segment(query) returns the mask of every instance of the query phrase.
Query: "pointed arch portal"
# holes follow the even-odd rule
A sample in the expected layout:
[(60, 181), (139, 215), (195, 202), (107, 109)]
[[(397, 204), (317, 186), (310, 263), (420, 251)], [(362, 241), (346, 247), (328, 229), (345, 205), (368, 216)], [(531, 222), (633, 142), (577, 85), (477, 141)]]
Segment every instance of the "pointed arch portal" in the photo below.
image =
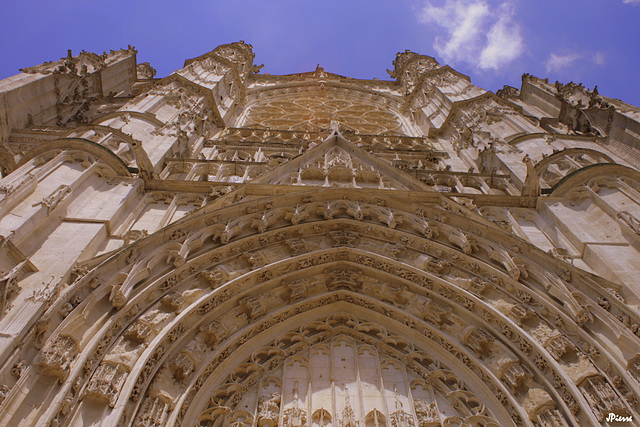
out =
[[(447, 198), (434, 205), (420, 205), (390, 197), (347, 190), (325, 189), (266, 198), (239, 200), (234, 205), (208, 207), (130, 245), (75, 281), (77, 292), (51, 305), (47, 317), (57, 322), (50, 335), (38, 337), (42, 344), (35, 369), (20, 377), (20, 382), (38, 383), (38, 398), (47, 401), (38, 412), (17, 414), (25, 420), (46, 417), (65, 425), (107, 425), (292, 426), (579, 425), (585, 421), (598, 423), (610, 410), (622, 415), (636, 413), (625, 401), (635, 393), (621, 356), (610, 351), (606, 340), (616, 340), (621, 348), (632, 339), (594, 302), (603, 291), (595, 279), (482, 220), (462, 215), (462, 208)], [(585, 331), (595, 322), (612, 333), (598, 338)], [(600, 372), (604, 365), (620, 380), (615, 389)]]

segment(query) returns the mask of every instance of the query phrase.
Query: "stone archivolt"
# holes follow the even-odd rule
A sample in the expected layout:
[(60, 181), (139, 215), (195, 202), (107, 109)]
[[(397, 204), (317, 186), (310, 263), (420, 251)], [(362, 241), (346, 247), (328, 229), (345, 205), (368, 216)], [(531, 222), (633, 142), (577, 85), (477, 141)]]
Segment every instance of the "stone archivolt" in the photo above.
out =
[[(83, 396), (100, 395), (107, 404), (124, 392), (119, 366), (125, 366), (133, 372), (142, 368), (135, 385), (128, 392), (140, 407), (157, 408), (156, 397), (142, 397), (157, 383), (163, 370), (171, 371), (173, 379), (192, 386), (173, 395), (165, 409), (179, 407), (177, 398), (190, 396), (188, 389), (197, 390), (196, 396), (210, 395), (216, 381), (215, 371), (228, 372), (223, 367), (229, 354), (240, 355), (239, 348), (255, 349), (252, 339), (264, 340), (263, 335), (285, 337), (288, 330), (283, 323), (299, 324), (296, 314), (309, 317), (315, 308), (331, 312), (341, 306), (345, 314), (364, 309), (367, 317), (383, 317), (405, 326), (397, 338), (385, 338), (376, 331), (381, 341), (366, 341), (378, 349), (385, 345), (408, 351), (432, 352), (434, 345), (449, 353), (452, 363), (460, 363), (477, 372), (478, 381), (493, 384), (496, 402), (494, 411), (511, 401), (516, 420), (536, 418), (551, 405), (570, 417), (584, 399), (578, 395), (571, 362), (559, 364), (549, 353), (562, 357), (566, 351), (558, 350), (557, 319), (562, 319), (562, 330), (573, 327), (572, 335), (578, 334), (581, 347), (597, 346), (574, 322), (572, 314), (558, 302), (549, 301), (542, 292), (524, 288), (510, 276), (506, 267), (496, 268), (488, 258), (481, 260), (480, 249), (466, 254), (462, 247), (456, 250), (418, 234), (390, 228), (384, 218), (367, 216), (361, 221), (345, 218), (324, 219), (324, 208), (319, 219), (253, 234), (243, 238), (231, 236), (228, 244), (213, 243), (214, 230), (208, 233), (207, 243), (197, 249), (211, 247), (174, 271), (158, 276), (147, 285), (139, 281), (134, 286), (137, 290), (123, 302), (119, 312), (97, 336), (75, 363), (84, 365), (91, 375)], [(216, 287), (195, 278), (200, 270), (208, 278), (213, 259), (220, 271), (235, 271), (237, 278)], [(259, 248), (260, 253), (283, 259), (280, 263), (251, 263), (244, 254), (251, 247)], [(215, 404), (236, 407), (249, 388), (226, 386), (237, 392)], [(392, 259), (383, 241), (404, 241), (402, 262)], [(310, 252), (295, 255), (290, 251), (289, 236), (304, 239)], [(516, 309), (523, 299), (531, 306), (538, 300), (547, 310), (521, 315)], [(148, 306), (148, 295), (170, 295), (173, 300), (186, 300), (182, 305), (163, 302)], [(314, 283), (307, 283), (302, 295), (293, 296), (290, 285), (307, 277), (315, 277)], [(424, 321), (426, 330), (412, 342), (434, 342), (415, 348), (399, 337), (420, 332)], [(448, 270), (418, 268), (435, 260), (446, 259), (451, 266)], [(163, 260), (164, 248), (151, 248), (151, 253), (144, 258), (145, 249), (139, 249), (139, 258)], [(438, 221), (432, 228), (447, 243), (447, 224)], [(154, 336), (167, 337), (152, 348), (139, 347)], [(358, 239), (336, 240), (333, 230), (354, 234)], [(596, 361), (584, 356), (581, 363), (596, 374)], [(113, 284), (105, 283), (95, 291), (106, 296)], [(109, 351), (109, 336), (119, 336), (119, 343)], [(494, 277), (479, 288), (472, 285), (483, 277)], [(196, 416), (188, 412), (160, 415), (172, 417)], [(125, 269), (127, 277), (134, 273), (138, 261)], [(120, 364), (106, 363), (95, 364), (101, 359), (118, 360)], [(77, 309), (87, 313), (89, 301), (85, 301)], [(452, 214), (442, 211), (452, 223), (458, 219)], [(388, 409), (377, 408), (385, 417), (392, 416)], [(430, 381), (430, 375), (418, 370), (423, 380)], [(73, 314), (63, 322), (78, 323)], [(328, 408), (319, 408), (333, 417), (336, 413)], [(202, 408), (205, 414), (216, 413), (213, 409)], [(528, 412), (517, 413), (517, 407), (527, 408)], [(195, 340), (192, 346), (187, 345), (189, 335)], [(467, 327), (468, 315), (476, 319)], [(187, 243), (190, 239), (185, 235), (178, 240)], [(89, 274), (80, 281), (95, 280)], [(138, 319), (126, 326), (126, 318)], [(486, 323), (489, 329), (472, 325)], [(512, 321), (516, 317), (523, 327)], [(180, 350), (189, 347), (200, 350)], [(564, 336), (565, 345), (571, 345)]]
[[(16, 155), (2, 161), (3, 176), (0, 187), (0, 327), (0, 422), (4, 425), (194, 425), (216, 427), (315, 427), (556, 426), (603, 425), (609, 413), (640, 420), (638, 394), (640, 379), (638, 291), (631, 265), (638, 260), (640, 181), (631, 141), (621, 137), (615, 104), (600, 98), (588, 108), (610, 108), (612, 121), (603, 126), (596, 110), (583, 111), (575, 100), (584, 91), (525, 77), (522, 91), (504, 89), (498, 97), (472, 85), (466, 77), (428, 57), (405, 51), (397, 56), (391, 82), (349, 79), (322, 70), (285, 76), (257, 76), (251, 46), (242, 42), (222, 46), (191, 61), (170, 77), (156, 80), (149, 64), (136, 65), (133, 49), (101, 56), (86, 53), (25, 71), (56, 93), (61, 73), (85, 86), (37, 113), (28, 106), (0, 112), (14, 130), (2, 134), (3, 150)], [(130, 71), (113, 73), (123, 80), (104, 80), (116, 65)], [(87, 83), (101, 79), (105, 93)]]

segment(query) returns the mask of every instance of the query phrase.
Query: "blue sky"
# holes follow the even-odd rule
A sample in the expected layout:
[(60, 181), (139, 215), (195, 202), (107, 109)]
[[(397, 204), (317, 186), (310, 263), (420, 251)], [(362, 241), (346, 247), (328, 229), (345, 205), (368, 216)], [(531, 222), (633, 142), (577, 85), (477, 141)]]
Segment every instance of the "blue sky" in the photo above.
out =
[(389, 78), (385, 70), (391, 68), (396, 52), (408, 49), (431, 56), (469, 76), (476, 85), (494, 91), (506, 84), (520, 88), (521, 75), (525, 72), (554, 81), (583, 83), (590, 88), (597, 84), (601, 94), (640, 106), (640, 0), (406, 0), (384, 1), (362, 0), (322, 1), (300, 0), (173, 1), (157, 0), (102, 0), (6, 1), (2, 6), (3, 24), (0, 28), (0, 79), (16, 74), (18, 69), (66, 56), (66, 49), (101, 52), (133, 45), (139, 50), (138, 62), (151, 62), (161, 78), (181, 67), (186, 59), (208, 52), (220, 44), (241, 40), (253, 45), (257, 64), (265, 63), (262, 73), (285, 74), (314, 70), (317, 63), (330, 72), (358, 78)]

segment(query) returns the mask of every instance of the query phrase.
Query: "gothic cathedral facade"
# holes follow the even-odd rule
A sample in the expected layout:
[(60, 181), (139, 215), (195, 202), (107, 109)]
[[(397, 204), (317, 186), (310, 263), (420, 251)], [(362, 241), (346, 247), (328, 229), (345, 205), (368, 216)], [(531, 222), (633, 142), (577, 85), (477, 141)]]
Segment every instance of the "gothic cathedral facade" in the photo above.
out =
[(594, 426), (640, 424), (640, 109), (572, 83), (564, 85), (524, 74), (521, 88), (506, 87), (494, 94), (471, 84), (468, 77), (430, 57), (408, 51), (397, 54), (390, 80), (360, 80), (332, 74), (319, 67), (311, 72), (286, 75), (258, 74), (251, 45), (241, 42), (218, 46), (161, 80), (148, 63), (137, 64), (133, 47), (100, 55), (84, 52), (27, 69), (0, 82), (0, 426), (398, 427), (475, 426)]

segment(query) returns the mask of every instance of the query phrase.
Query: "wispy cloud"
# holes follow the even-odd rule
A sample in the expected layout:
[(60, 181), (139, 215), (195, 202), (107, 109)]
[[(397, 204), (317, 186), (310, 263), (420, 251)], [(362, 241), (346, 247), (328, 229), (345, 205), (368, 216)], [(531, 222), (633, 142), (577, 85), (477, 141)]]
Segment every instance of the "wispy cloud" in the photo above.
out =
[(558, 71), (564, 68), (571, 66), (574, 62), (582, 57), (582, 55), (576, 53), (564, 55), (559, 55), (552, 53), (546, 63), (546, 71), (549, 72)]
[(487, 44), (481, 53), (479, 66), (482, 68), (491, 68), (496, 69), (518, 57), (522, 52), (524, 45), (518, 24), (514, 22), (513, 17), (515, 13), (512, 5), (508, 3), (504, 3), (500, 8), (498, 21), (491, 27), (487, 36)]
[(447, 0), (442, 7), (435, 6), (430, 2), (419, 12), (419, 21), (426, 23), (434, 23), (441, 27), (445, 30), (445, 35), (436, 37), (434, 45), (435, 51), (448, 62), (464, 61), (482, 69), (496, 69), (512, 61), (521, 55), (524, 45), (519, 25), (515, 20), (515, 8), (511, 2), (506, 2), (496, 8), (491, 8), (485, 0)]
[(640, 5), (640, 0), (623, 0), (623, 3), (628, 4), (636, 5)]
[[(598, 65), (604, 65), (606, 61), (606, 57), (604, 53), (599, 51), (593, 54), (593, 62)], [(639, 0), (639, 4), (640, 2), (640, 0)]]

